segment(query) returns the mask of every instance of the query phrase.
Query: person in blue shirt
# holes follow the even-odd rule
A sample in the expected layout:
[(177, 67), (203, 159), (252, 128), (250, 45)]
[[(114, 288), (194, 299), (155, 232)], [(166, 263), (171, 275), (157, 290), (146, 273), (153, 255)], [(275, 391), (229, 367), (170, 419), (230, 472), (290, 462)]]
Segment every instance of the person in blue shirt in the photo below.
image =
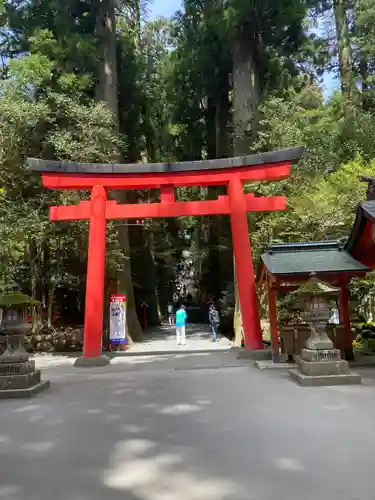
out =
[(186, 345), (185, 334), (185, 330), (187, 318), (187, 315), (185, 307), (182, 304), (179, 309), (178, 309), (176, 313), (176, 317), (175, 321), (176, 329), (177, 344), (180, 345)]

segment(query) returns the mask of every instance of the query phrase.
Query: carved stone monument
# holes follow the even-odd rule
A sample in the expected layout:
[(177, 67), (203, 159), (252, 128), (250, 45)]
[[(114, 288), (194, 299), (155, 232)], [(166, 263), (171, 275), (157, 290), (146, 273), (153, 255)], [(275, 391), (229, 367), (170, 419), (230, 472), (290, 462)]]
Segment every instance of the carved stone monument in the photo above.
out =
[(304, 284), (294, 293), (299, 295), (304, 300), (305, 310), (304, 316), (311, 330), (311, 334), (306, 343), (306, 348), (302, 350), (300, 359), (297, 363), (297, 368), (290, 370), (290, 377), (302, 386), (319, 386), (353, 384), (361, 384), (361, 379), (360, 375), (349, 372), (348, 362), (341, 359), (341, 355), (340, 350), (334, 348), (332, 342), (328, 337), (326, 329), (330, 314), (330, 310), (327, 300), (335, 296), (339, 290), (319, 280), (313, 273), (308, 281)]
[(0, 297), (0, 306), (2, 310), (2, 319), (0, 327), (0, 334), (3, 340), (3, 347), (0, 356), (0, 398), (25, 398), (33, 396), (50, 387), (50, 381), (41, 381), (41, 372), (35, 368), (35, 361), (29, 361), (29, 355), (23, 347), (23, 342), (24, 334), (28, 327), (26, 319), (27, 307), (30, 303), (31, 299), (29, 297), (18, 294)]

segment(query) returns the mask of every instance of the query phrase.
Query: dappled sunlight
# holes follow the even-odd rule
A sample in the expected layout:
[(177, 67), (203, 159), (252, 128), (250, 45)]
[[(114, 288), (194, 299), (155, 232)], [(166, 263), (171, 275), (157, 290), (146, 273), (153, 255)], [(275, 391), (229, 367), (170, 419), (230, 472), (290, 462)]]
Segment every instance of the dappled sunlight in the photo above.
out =
[[(235, 495), (235, 498), (241, 498), (238, 486), (234, 482), (220, 478), (210, 477), (206, 472), (203, 478), (192, 471), (185, 463), (185, 457), (182, 451), (171, 453), (166, 452), (162, 453), (158, 452), (160, 444), (150, 440), (130, 440), (117, 443), (113, 452), (110, 457), (108, 469), (103, 476), (103, 485), (119, 490), (131, 492), (142, 500), (222, 500), (230, 498)], [(251, 493), (246, 493), (246, 499), (251, 500)]]
[(19, 489), (17, 486), (13, 485), (9, 485), (3, 484), (4, 485), (0, 485), (0, 499), (6, 499), (8, 500), (19, 499)]
[(110, 423), (115, 422), (122, 419), (122, 416), (117, 414), (106, 414), (103, 419), (105, 421), (103, 422)]
[(28, 453), (29, 452), (33, 454), (42, 454), (47, 452), (57, 445), (57, 441), (39, 441), (37, 442), (29, 442), (23, 443), (20, 447), (20, 449), (24, 452)]
[(61, 356), (53, 355), (53, 356), (46, 354), (42, 356), (41, 355), (33, 356), (29, 359), (35, 360), (36, 367), (39, 369), (44, 369), (52, 367), (50, 366), (67, 367), (72, 367), (75, 361), (75, 357)]
[(146, 432), (146, 428), (141, 426), (128, 424), (124, 424), (117, 428), (121, 431), (131, 434), (139, 434), (145, 432)]
[(197, 352), (192, 354), (190, 353), (183, 354), (185, 353), (179, 354), (174, 355), (175, 359), (184, 359), (189, 358), (190, 360), (192, 355), (196, 358), (200, 358), (211, 357), (212, 355), (212, 353), (208, 352), (200, 352), (202, 353)]
[(175, 405), (167, 406), (158, 411), (159, 414), (170, 415), (179, 415), (191, 413), (199, 411), (201, 411), (201, 407), (197, 405), (187, 404), (177, 404)]
[(118, 396), (121, 395), (134, 391), (130, 388), (124, 388), (122, 389), (115, 389), (117, 390), (113, 391), (113, 394)]
[(44, 420), (45, 419), (45, 415), (44, 412), (42, 413), (36, 413), (32, 415), (28, 418), (28, 422), (31, 423), (32, 423)]
[(103, 414), (104, 412), (104, 410), (100, 409), (88, 409), (86, 410), (88, 414), (92, 414), (94, 415), (99, 414)]
[(146, 403), (148, 404), (144, 404), (143, 407), (149, 409), (153, 409), (158, 407), (158, 404), (154, 403)]
[(22, 406), (18, 408), (13, 409), (12, 412), (15, 413), (34, 412), (40, 411), (41, 410), (41, 406), (36, 404), (30, 404), (29, 402), (29, 404)]
[[(371, 419), (373, 399), (363, 387), (355, 395), (342, 393), (340, 388), (304, 391), (274, 375), (266, 376), (250, 367), (240, 372), (229, 369), (221, 370), (224, 357), (220, 355), (204, 354), (192, 357), (181, 355), (173, 370), (158, 368), (168, 360), (161, 357), (153, 362), (137, 371), (126, 364), (92, 374), (84, 371), (66, 375), (65, 382), (56, 384), (55, 390), (36, 400), (11, 402), (3, 405), (3, 426), (0, 435), (0, 454), (2, 459), (0, 500), (190, 500), (288, 500), (297, 497), (296, 488), (303, 484), (304, 500), (347, 498), (340, 493), (357, 491), (358, 484), (363, 485), (363, 500), (369, 499), (366, 479), (371, 473), (371, 463), (367, 460), (373, 450)], [(348, 465), (355, 475), (355, 486), (351, 474), (342, 475), (340, 471)], [(206, 364), (218, 370), (194, 370)]]
[(197, 399), (197, 404), (203, 406), (207, 406), (211, 404), (211, 401), (207, 400), (202, 399), (204, 400), (199, 399), (198, 401)]
[(64, 423), (64, 420), (62, 419), (49, 419), (51, 420), (44, 421), (43, 424), (47, 426), (52, 427), (58, 425), (60, 425)]
[[(180, 355), (179, 351), (183, 354), (189, 353), (191, 354), (219, 352), (226, 352), (230, 349), (231, 345), (230, 341), (224, 337), (220, 339), (220, 343), (211, 343), (211, 332), (207, 324), (188, 324), (186, 331), (186, 345), (182, 346), (177, 346), (175, 327), (165, 325), (161, 327), (154, 327), (147, 331), (142, 342), (131, 345), (128, 352), (141, 356), (149, 353), (154, 356), (158, 356), (173, 354)], [(135, 361), (136, 365), (140, 361)]]
[(115, 365), (128, 364), (142, 364), (154, 361), (160, 361), (161, 359), (161, 355), (152, 355), (148, 356), (144, 355), (146, 356), (121, 356), (115, 357), (111, 360), (111, 364)]
[(345, 411), (349, 409), (349, 405), (345, 404), (339, 404), (333, 405), (335, 404), (331, 404), (329, 405), (322, 405), (322, 409), (330, 411), (335, 411), (340, 412)]
[(300, 460), (294, 457), (282, 457), (278, 459), (276, 459), (274, 464), (276, 468), (283, 471), (292, 472), (300, 472), (305, 470), (305, 467), (301, 464)]

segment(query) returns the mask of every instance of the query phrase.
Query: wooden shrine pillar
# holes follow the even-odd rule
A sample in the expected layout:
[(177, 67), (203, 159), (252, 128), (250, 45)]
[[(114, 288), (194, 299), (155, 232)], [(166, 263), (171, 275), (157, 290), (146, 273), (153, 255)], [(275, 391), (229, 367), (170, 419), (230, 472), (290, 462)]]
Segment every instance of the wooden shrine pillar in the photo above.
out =
[(106, 210), (107, 194), (105, 188), (100, 185), (95, 185), (92, 189), (91, 196), (87, 271), (86, 290), (84, 334), (83, 357), (77, 359), (76, 366), (97, 366), (109, 364), (109, 359), (102, 354), (103, 322), (104, 297), (106, 249)]
[(247, 212), (246, 199), (241, 179), (236, 176), (231, 178), (228, 185), (228, 191), (230, 211), (230, 216), (236, 274), (244, 334), (245, 348), (251, 350), (258, 350), (263, 349), (262, 337), (255, 281), (247, 218)]
[(160, 198), (161, 202), (174, 202), (175, 200), (174, 187), (173, 185), (164, 185), (166, 186), (161, 186), (160, 191)]
[(279, 356), (279, 337), (278, 330), (277, 307), (277, 291), (272, 285), (268, 283), (267, 286), (268, 300), (269, 320), (270, 324), (271, 342), (272, 351), (273, 359), (277, 359)]
[(351, 337), (350, 313), (349, 308), (349, 302), (348, 283), (346, 280), (340, 282), (339, 307), (340, 317), (340, 321), (344, 327), (344, 336), (343, 340), (344, 344), (344, 349), (347, 359), (353, 359), (353, 353)]

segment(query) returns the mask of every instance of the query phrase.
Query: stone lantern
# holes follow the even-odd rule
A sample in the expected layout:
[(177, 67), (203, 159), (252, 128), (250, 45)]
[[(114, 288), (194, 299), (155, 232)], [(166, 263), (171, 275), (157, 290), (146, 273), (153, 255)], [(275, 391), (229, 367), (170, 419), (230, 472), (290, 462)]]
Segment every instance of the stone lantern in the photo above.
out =
[(29, 327), (27, 321), (27, 309), (29, 305), (35, 305), (36, 301), (25, 295), (21, 294), (12, 294), (0, 296), (0, 306), (2, 313), (2, 317), (0, 327), (0, 335), (3, 340), (3, 347), (0, 357), (0, 398), (20, 398), (33, 396), (50, 386), (49, 381), (42, 381), (40, 371), (35, 369), (35, 361), (29, 361), (29, 355), (23, 347), (24, 334)]
[(191, 254), (189, 250), (185, 249), (182, 251), (182, 255), (183, 259), (187, 260), (187, 258), (188, 260)]
[(361, 379), (359, 375), (349, 372), (348, 362), (341, 359), (341, 355), (340, 350), (334, 348), (332, 341), (328, 337), (326, 328), (330, 315), (329, 301), (335, 298), (339, 291), (339, 289), (321, 281), (312, 273), (309, 280), (300, 287), (294, 294), (301, 298), (304, 304), (304, 311), (303, 315), (307, 322), (310, 328), (311, 334), (306, 343), (306, 348), (302, 350), (300, 359), (297, 363), (297, 368), (289, 371), (291, 378), (303, 386), (315, 386), (349, 384), (356, 384), (361, 383)]

